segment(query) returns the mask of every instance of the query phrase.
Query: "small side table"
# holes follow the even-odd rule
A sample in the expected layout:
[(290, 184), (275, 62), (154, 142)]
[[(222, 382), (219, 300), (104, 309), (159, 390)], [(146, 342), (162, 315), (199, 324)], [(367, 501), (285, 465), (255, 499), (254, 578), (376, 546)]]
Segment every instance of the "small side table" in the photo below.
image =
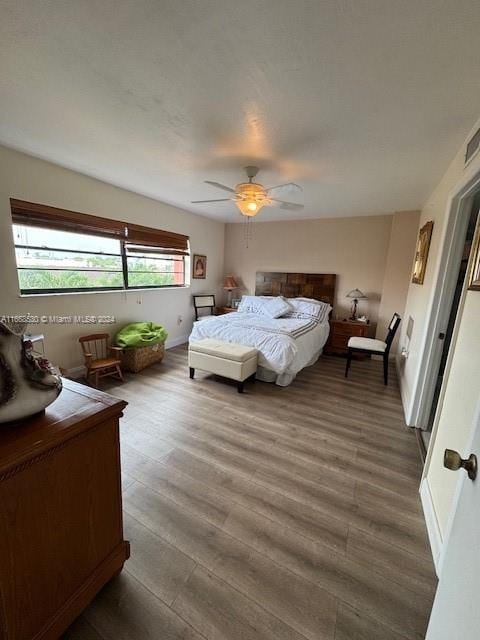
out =
[(331, 325), (329, 338), (325, 347), (324, 352), (329, 355), (346, 355), (348, 342), (351, 337), (373, 337), (376, 326), (368, 323), (344, 319), (342, 320), (332, 320), (330, 324)]
[(226, 306), (219, 306), (221, 307), (216, 307), (216, 315), (223, 315), (229, 313), (235, 312), (238, 310), (234, 308)]

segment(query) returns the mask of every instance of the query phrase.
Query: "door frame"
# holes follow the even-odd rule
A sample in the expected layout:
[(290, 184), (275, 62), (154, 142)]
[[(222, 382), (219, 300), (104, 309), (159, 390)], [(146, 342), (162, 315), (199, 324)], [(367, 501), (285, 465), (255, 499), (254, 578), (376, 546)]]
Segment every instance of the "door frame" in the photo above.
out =
[[(446, 303), (452, 300), (453, 290), (456, 285), (459, 264), (464, 245), (464, 239), (474, 197), (480, 192), (480, 169), (466, 177), (456, 186), (449, 198), (447, 207), (449, 212), (442, 240), (440, 258), (427, 326), (419, 375), (417, 379), (416, 397), (418, 402), (429, 403), (417, 406), (417, 417), (422, 410), (427, 420), (437, 378), (432, 376), (433, 370), (438, 371), (442, 350), (443, 342), (437, 338), (439, 331), (445, 331), (451, 307), (449, 303), (445, 309)], [(467, 294), (468, 284), (466, 279), (460, 299), (445, 370), (445, 375), (439, 397), (420, 485), (420, 495), (433, 559), (437, 575), (440, 575), (446, 545), (447, 535), (442, 537), (440, 528), (436, 517), (427, 476), (437, 435), (440, 415), (443, 404), (460, 324), (461, 316)], [(469, 271), (473, 257), (471, 254), (467, 271)], [(422, 385), (418, 380), (424, 380)], [(452, 507), (456, 509), (456, 502)]]
[[(426, 429), (435, 388), (444, 342), (438, 338), (440, 333), (446, 333), (454, 293), (464, 246), (464, 240), (474, 196), (480, 191), (480, 169), (472, 175), (466, 177), (459, 183), (449, 197), (447, 207), (448, 211), (447, 220), (441, 242), (441, 255), (435, 278), (436, 282), (434, 287), (430, 305), (430, 311), (426, 325), (424, 343), (411, 406), (409, 425), (422, 429)], [(429, 446), (430, 451), (433, 442), (439, 407), (443, 397), (444, 390), (442, 388), (437, 407), (437, 415), (432, 426), (432, 435)], [(456, 324), (452, 337), (446, 371), (448, 371), (450, 358), (454, 345), (458, 328)], [(467, 287), (464, 287), (457, 311), (457, 317), (464, 304)], [(429, 458), (427, 451), (426, 468)]]

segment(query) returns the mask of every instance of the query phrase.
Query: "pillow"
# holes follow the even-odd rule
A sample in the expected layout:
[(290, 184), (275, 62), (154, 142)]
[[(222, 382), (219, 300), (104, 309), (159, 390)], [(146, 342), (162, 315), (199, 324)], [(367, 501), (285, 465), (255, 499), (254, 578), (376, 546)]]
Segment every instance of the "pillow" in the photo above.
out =
[(329, 304), (321, 301), (305, 298), (294, 298), (288, 300), (293, 310), (286, 314), (286, 317), (308, 319), (312, 319), (320, 322), (324, 322), (328, 320), (328, 316), (332, 308)]
[(289, 304), (290, 303), (281, 296), (273, 298), (267, 299), (264, 303), (262, 309), (263, 314), (273, 319), (277, 319), (284, 315), (293, 310), (293, 307)]
[(267, 301), (273, 299), (268, 297), (258, 296), (243, 295), (240, 303), (236, 311), (242, 313), (254, 313), (263, 314), (263, 307)]
[(287, 300), (281, 296), (274, 297), (272, 296), (257, 296), (243, 295), (237, 311), (237, 312), (244, 313), (255, 313), (272, 318), (278, 318), (290, 311), (292, 311), (292, 307)]

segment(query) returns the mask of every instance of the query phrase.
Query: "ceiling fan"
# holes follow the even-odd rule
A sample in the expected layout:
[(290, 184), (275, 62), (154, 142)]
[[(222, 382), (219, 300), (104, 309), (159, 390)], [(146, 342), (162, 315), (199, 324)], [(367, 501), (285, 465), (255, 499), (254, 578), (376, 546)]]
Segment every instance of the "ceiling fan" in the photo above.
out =
[(238, 184), (233, 188), (214, 181), (205, 181), (205, 183), (231, 193), (232, 195), (228, 198), (191, 201), (194, 204), (201, 204), (234, 201), (243, 216), (252, 217), (258, 214), (262, 207), (267, 206), (277, 206), (282, 209), (289, 210), (303, 210), (303, 204), (285, 201), (275, 197), (275, 190), (291, 188), (298, 191), (302, 191), (301, 187), (294, 183), (288, 183), (272, 187), (266, 188), (261, 184), (253, 181), (260, 169), (255, 166), (246, 166), (245, 171), (248, 178), (248, 182), (243, 182)]

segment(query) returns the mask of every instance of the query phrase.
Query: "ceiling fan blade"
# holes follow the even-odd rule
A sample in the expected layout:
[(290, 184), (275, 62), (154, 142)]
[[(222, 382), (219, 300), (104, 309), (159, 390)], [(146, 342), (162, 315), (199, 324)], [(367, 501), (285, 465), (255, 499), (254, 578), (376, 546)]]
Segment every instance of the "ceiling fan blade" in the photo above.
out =
[(280, 209), (289, 210), (301, 210), (305, 207), (303, 206), (305, 205), (296, 203), (288, 202), (280, 200), (274, 198), (270, 198), (271, 205), (274, 206), (278, 205)]
[(277, 189), (291, 189), (297, 191), (303, 191), (302, 187), (296, 183), (290, 182), (286, 183), (267, 188), (265, 191), (270, 192)]
[(220, 183), (213, 181), (206, 180), (205, 183), (221, 189), (232, 193), (236, 193), (234, 189)]
[(215, 199), (203, 200), (191, 201), (192, 204), (213, 203), (218, 202), (229, 202), (233, 199), (229, 198), (226, 198), (222, 199)]

